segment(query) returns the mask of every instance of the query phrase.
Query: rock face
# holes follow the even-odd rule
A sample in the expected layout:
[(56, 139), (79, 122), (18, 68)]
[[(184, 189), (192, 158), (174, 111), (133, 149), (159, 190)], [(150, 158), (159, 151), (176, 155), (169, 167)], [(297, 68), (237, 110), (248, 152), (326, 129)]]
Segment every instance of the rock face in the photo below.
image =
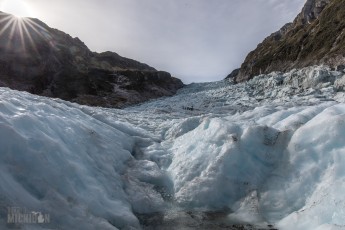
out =
[(229, 79), (229, 80), (234, 78), (239, 74), (240, 68), (236, 69), (235, 69), (225, 78), (228, 79)]
[(35, 94), (58, 98), (88, 105), (110, 107), (121, 107), (145, 101), (154, 98), (173, 95), (183, 84), (179, 79), (172, 77), (169, 73), (157, 70), (145, 64), (121, 56), (112, 52), (97, 53), (91, 52), (85, 44), (77, 38), (73, 38), (64, 32), (51, 28), (39, 20), (29, 18), (19, 19), (4, 13), (0, 13), (0, 86), (27, 91)]
[(345, 0), (307, 0), (302, 12), (298, 15), (292, 23), (288, 23), (279, 30), (268, 37), (253, 51), (249, 53), (241, 67), (239, 72), (235, 77), (235, 82), (241, 82), (250, 79), (259, 74), (264, 74), (275, 71), (281, 71), (285, 72), (295, 68), (302, 68), (307, 66), (324, 64), (334, 68), (345, 63)]

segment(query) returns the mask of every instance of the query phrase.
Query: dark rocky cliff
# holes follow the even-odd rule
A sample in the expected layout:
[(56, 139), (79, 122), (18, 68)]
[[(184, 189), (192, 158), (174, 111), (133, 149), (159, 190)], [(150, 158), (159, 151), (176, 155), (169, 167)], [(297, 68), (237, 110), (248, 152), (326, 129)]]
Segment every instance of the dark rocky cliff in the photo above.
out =
[(307, 0), (301, 12), (292, 23), (288, 23), (278, 31), (272, 34), (259, 44), (255, 50), (249, 53), (236, 76), (232, 76), (236, 82), (245, 81), (261, 73), (268, 73), (274, 71), (288, 71), (294, 68), (300, 68), (312, 65), (319, 65), (324, 64), (334, 68), (345, 64), (345, 0)]
[(0, 13), (0, 85), (14, 89), (27, 91), (35, 94), (59, 98), (87, 105), (111, 107), (121, 107), (141, 102), (158, 97), (172, 95), (184, 85), (179, 79), (172, 77), (169, 73), (157, 70), (145, 64), (121, 56), (113, 52), (96, 53), (90, 51), (86, 45), (77, 38), (73, 38), (64, 32), (49, 27), (37, 19), (26, 18), (20, 19), (5, 13)]

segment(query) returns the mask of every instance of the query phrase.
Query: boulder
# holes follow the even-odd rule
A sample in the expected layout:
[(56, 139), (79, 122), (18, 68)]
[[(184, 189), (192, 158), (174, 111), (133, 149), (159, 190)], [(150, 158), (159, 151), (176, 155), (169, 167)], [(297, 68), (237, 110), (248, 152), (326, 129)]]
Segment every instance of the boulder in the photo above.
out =
[(343, 75), (343, 76), (339, 78), (335, 81), (334, 86), (335, 91), (340, 92), (344, 92), (345, 90), (345, 75)]

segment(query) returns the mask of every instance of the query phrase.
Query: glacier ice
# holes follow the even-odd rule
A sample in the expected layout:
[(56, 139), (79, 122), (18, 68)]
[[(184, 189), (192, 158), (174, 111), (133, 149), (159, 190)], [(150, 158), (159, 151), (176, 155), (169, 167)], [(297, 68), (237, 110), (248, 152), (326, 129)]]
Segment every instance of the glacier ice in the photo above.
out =
[(200, 229), (204, 229), (195, 222), (202, 222), (209, 213), (221, 213), (223, 224), (243, 223), (269, 229), (268, 224), (280, 229), (345, 229), (345, 182), (345, 111), (343, 85), (344, 74), (322, 66), (315, 66), (283, 73), (276, 72), (258, 76), (248, 82), (235, 85), (227, 81), (191, 84), (182, 89), (173, 97), (159, 99), (121, 110), (82, 106), (57, 99), (51, 99), (0, 87), (0, 221), (0, 229), (12, 228), (6, 223), (7, 207), (24, 207), (30, 210), (50, 213), (52, 223), (41, 225), (19, 225), (23, 229), (143, 229), (143, 216), (155, 215), (163, 217), (153, 224), (165, 226), (164, 221), (177, 229), (185, 224)]

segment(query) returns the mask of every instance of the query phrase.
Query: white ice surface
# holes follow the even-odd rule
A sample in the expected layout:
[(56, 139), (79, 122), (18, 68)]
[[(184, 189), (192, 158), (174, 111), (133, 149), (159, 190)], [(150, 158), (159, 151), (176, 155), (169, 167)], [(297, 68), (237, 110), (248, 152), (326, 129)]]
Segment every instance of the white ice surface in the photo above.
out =
[(46, 225), (21, 225), (22, 229), (141, 229), (137, 214), (167, 212), (171, 209), (214, 211), (230, 211), (228, 221), (245, 222), (257, 225), (273, 224), (280, 229), (345, 229), (345, 114), (344, 95), (341, 86), (343, 73), (330, 70), (326, 67), (309, 67), (301, 70), (294, 70), (286, 74), (276, 73), (257, 77), (248, 82), (235, 85), (227, 81), (189, 85), (173, 97), (160, 99), (123, 110), (87, 107), (59, 100), (45, 98), (0, 87), (0, 229), (6, 229), (6, 207), (16, 206), (51, 214), (51, 223)]

